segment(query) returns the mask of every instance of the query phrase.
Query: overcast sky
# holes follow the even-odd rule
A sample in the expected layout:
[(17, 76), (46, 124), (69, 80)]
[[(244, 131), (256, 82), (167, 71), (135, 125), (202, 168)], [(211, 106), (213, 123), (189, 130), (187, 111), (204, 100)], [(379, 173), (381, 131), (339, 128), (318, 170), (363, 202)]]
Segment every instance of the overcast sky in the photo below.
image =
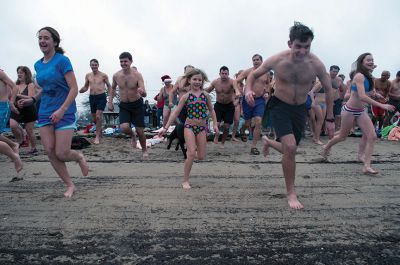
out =
[[(305, 1), (283, 0), (276, 1), (254, 0), (146, 0), (139, 1), (109, 0), (12, 0), (0, 0), (0, 34), (1, 38), (0, 67), (15, 80), (17, 66), (25, 65), (33, 69), (34, 62), (42, 57), (37, 41), (36, 34), (41, 27), (53, 26), (61, 35), (61, 45), (65, 50), (73, 65), (79, 87), (83, 86), (85, 74), (91, 71), (89, 67), (89, 60), (96, 57), (100, 63), (100, 70), (108, 74), (111, 80), (113, 74), (120, 69), (118, 55), (125, 50), (133, 54), (133, 63), (143, 75), (149, 98), (153, 98), (162, 86), (160, 77), (168, 73), (174, 80), (183, 73), (183, 67), (189, 63), (204, 70), (211, 80), (217, 78), (220, 66), (225, 65), (229, 67), (231, 76), (239, 70), (252, 67), (251, 58), (256, 52), (266, 58), (287, 48), (288, 32), (294, 21), (300, 21), (313, 29), (315, 36), (311, 49), (328, 67), (333, 64), (339, 65), (342, 73), (347, 76), (352, 62), (363, 52), (372, 52), (377, 66), (373, 75), (379, 77), (382, 70), (390, 70), (392, 79), (400, 68), (400, 0), (326, 1)], [(82, 101), (84, 96), (79, 94), (78, 101)]]

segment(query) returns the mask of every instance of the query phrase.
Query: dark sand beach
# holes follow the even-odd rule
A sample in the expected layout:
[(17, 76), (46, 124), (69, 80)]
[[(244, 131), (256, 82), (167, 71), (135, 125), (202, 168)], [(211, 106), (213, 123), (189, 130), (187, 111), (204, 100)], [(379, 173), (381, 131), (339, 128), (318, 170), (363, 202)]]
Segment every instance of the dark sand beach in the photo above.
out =
[(290, 210), (287, 205), (279, 153), (272, 150), (267, 160), (262, 156), (250, 156), (250, 143), (227, 142), (224, 150), (209, 142), (206, 160), (193, 165), (191, 177), (192, 191), (183, 191), (180, 186), (183, 169), (182, 151), (166, 150), (164, 143), (151, 147), (149, 160), (141, 160), (141, 151), (130, 147), (129, 140), (109, 137), (101, 144), (83, 150), (90, 164), (90, 175), (84, 178), (75, 162), (67, 164), (78, 190), (72, 199), (63, 198), (64, 186), (51, 167), (39, 144), (39, 155), (29, 156), (21, 151), (25, 169), (19, 175), (5, 156), (0, 156), (0, 264), (400, 264), (400, 143), (379, 140), (375, 147), (373, 167), (381, 172), (376, 177), (361, 174), (362, 165), (356, 161), (359, 138), (349, 138), (333, 148), (329, 163), (319, 161), (320, 148), (307, 139), (303, 140), (298, 150), (297, 163), (297, 192), (305, 210)]

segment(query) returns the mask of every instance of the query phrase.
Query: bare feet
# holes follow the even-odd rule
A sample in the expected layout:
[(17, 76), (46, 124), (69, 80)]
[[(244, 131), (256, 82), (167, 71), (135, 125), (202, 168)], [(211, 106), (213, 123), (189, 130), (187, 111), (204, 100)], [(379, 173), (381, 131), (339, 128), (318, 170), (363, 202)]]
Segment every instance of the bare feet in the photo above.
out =
[(73, 194), (75, 191), (76, 190), (74, 185), (73, 185), (69, 187), (68, 187), (66, 192), (64, 193), (64, 197), (69, 198), (71, 198)]
[(13, 160), (15, 168), (17, 173), (21, 171), (23, 169), (23, 165), (19, 155), (17, 153), (15, 157)]
[(316, 144), (321, 145), (325, 144), (323, 142), (319, 140), (313, 139), (313, 142)]
[(81, 171), (83, 175), (83, 176), (87, 176), (89, 172), (89, 167), (87, 162), (83, 154), (80, 154), (80, 160), (79, 158), (78, 163), (81, 169)]
[(191, 187), (188, 181), (186, 181), (182, 183), (182, 186), (184, 190), (188, 190), (192, 188)]
[(362, 171), (363, 171), (364, 174), (370, 175), (374, 175), (378, 174), (378, 171), (377, 171), (373, 169), (369, 166), (364, 166)]
[(237, 142), (239, 141), (239, 139), (233, 136), (232, 136), (231, 140)]
[(147, 148), (144, 152), (143, 150), (142, 157), (143, 158), (148, 158), (149, 156), (149, 152), (148, 154)]
[(220, 148), (222, 149), (226, 148), (225, 147), (223, 143), (221, 143)]
[(97, 136), (94, 141), (95, 146), (96, 145), (100, 144), (100, 140)]
[(331, 151), (327, 149), (325, 144), (323, 147), (322, 145), (322, 150), (321, 154), (324, 160), (327, 161), (328, 159), (329, 151)]
[(268, 157), (266, 156), (269, 155), (269, 145), (268, 141), (269, 139), (265, 136), (263, 136), (262, 139), (262, 141), (264, 145), (263, 149), (263, 153), (264, 157)]
[(288, 203), (290, 208), (295, 209), (303, 209), (304, 207), (298, 200), (296, 194), (290, 194), (292, 195), (287, 195)]

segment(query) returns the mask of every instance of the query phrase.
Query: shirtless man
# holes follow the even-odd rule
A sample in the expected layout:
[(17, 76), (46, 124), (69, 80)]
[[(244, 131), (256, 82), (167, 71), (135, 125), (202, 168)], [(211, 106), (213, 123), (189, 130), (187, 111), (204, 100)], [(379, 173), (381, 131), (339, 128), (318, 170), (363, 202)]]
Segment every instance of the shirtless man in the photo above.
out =
[[(17, 172), (21, 171), (23, 167), (22, 162), (19, 155), (19, 144), (12, 141), (6, 137), (1, 134), (6, 127), (8, 121), (10, 117), (11, 111), (17, 112), (17, 111), (13, 103), (15, 100), (18, 90), (18, 89), (12, 80), (8, 77), (4, 71), (0, 70), (0, 153), (5, 155), (9, 157), (13, 161), (14, 165)], [(9, 95), (11, 90), (11, 101)]]
[(389, 124), (392, 118), (396, 112), (400, 112), (400, 71), (398, 71), (396, 75), (396, 77), (391, 83), (391, 87), (388, 94), (389, 99), (388, 104), (390, 104), (396, 107), (395, 111), (389, 113), (387, 120), (387, 124)]
[(270, 100), (271, 119), (279, 141), (271, 140), (264, 136), (263, 138), (264, 146), (264, 157), (268, 154), (269, 146), (275, 149), (283, 154), (282, 159), (282, 166), (286, 184), (288, 204), (292, 209), (300, 209), (304, 206), (298, 201), (295, 189), (295, 174), (296, 164), (295, 157), (297, 146), (299, 142), (305, 125), (306, 111), (306, 99), (313, 80), (318, 77), (326, 91), (326, 101), (327, 107), (326, 126), (328, 130), (334, 131), (334, 119), (332, 111), (332, 103), (333, 105), (331, 81), (327, 74), (325, 66), (314, 54), (310, 53), (311, 43), (314, 36), (312, 31), (308, 27), (296, 21), (291, 28), (288, 43), (289, 49), (279, 53), (269, 58), (258, 68), (250, 74), (247, 79), (247, 85), (245, 89), (245, 98), (249, 105), (254, 105), (256, 95), (254, 90), (255, 84), (255, 80), (269, 71), (274, 69), (275, 77), (275, 88), (274, 95)]
[[(383, 98), (376, 98), (376, 102), (377, 101), (381, 103), (385, 103), (388, 101), (388, 97), (389, 91), (391, 87), (391, 83), (389, 79), (390, 77), (390, 72), (385, 70), (381, 74), (381, 78), (378, 78), (374, 79), (374, 87), (375, 91)], [(371, 110), (373, 117), (372, 116), (372, 121), (376, 129), (376, 123), (378, 123), (377, 135), (378, 134), (379, 134), (384, 124), (385, 118), (388, 114), (386, 110), (383, 109), (376, 106), (371, 105)]]
[[(184, 75), (178, 78), (174, 86), (172, 91), (169, 94), (169, 106), (172, 110), (173, 106), (173, 98), (176, 93), (178, 94), (178, 101), (182, 96), (188, 92), (188, 87), (185, 86), (186, 82), (186, 78), (183, 76), (187, 73), (193, 69), (194, 69), (194, 66), (190, 65), (186, 65), (184, 68)], [(186, 106), (184, 106), (178, 116), (179, 121), (184, 124), (186, 117)], [(166, 120), (165, 123), (167, 122)]]
[(89, 100), (91, 113), (92, 117), (92, 121), (96, 124), (96, 136), (93, 144), (99, 144), (102, 137), (102, 115), (104, 110), (107, 103), (107, 100), (105, 90), (105, 86), (110, 91), (111, 86), (107, 75), (104, 73), (98, 70), (99, 64), (98, 59), (93, 59), (89, 61), (92, 72), (85, 75), (85, 83), (83, 87), (78, 91), (81, 93), (85, 93), (90, 87), (90, 93)]
[[(247, 141), (247, 138), (245, 134), (245, 130), (250, 127), (252, 118), (254, 118), (255, 122), (255, 126), (253, 134), (253, 141), (251, 146), (251, 150), (250, 154), (255, 155), (259, 155), (260, 153), (256, 147), (257, 143), (260, 139), (262, 119), (264, 115), (266, 98), (268, 98), (268, 92), (269, 88), (270, 76), (268, 72), (266, 72), (259, 76), (254, 82), (252, 90), (254, 94), (255, 98), (255, 104), (249, 105), (245, 99), (242, 104), (243, 110), (243, 115), (245, 120), (244, 124), (240, 130), (241, 137), (243, 141)], [(250, 73), (258, 68), (262, 64), (263, 60), (261, 55), (255, 54), (252, 58), (253, 63), (253, 67), (243, 71), (236, 79), (235, 86), (235, 90), (239, 90), (240, 84), (243, 80), (247, 79)], [(245, 90), (247, 86), (247, 82), (245, 88)]]
[(341, 112), (343, 101), (344, 95), (346, 92), (346, 88), (341, 77), (337, 76), (340, 70), (339, 66), (335, 65), (331, 65), (330, 68), (329, 73), (331, 80), (333, 91), (333, 113), (335, 121), (335, 131), (339, 130), (341, 121)]
[(146, 92), (142, 75), (137, 71), (131, 68), (132, 60), (132, 55), (128, 52), (123, 52), (119, 57), (121, 70), (114, 74), (111, 88), (109, 91), (108, 110), (112, 111), (114, 110), (113, 99), (117, 86), (118, 86), (120, 94), (120, 112), (119, 116), (120, 120), (120, 128), (122, 132), (132, 137), (131, 143), (133, 148), (136, 148), (136, 142), (131, 127), (131, 123), (134, 123), (136, 127), (136, 131), (138, 135), (143, 154), (142, 155), (143, 158), (148, 157), (148, 154), (146, 146), (146, 138), (144, 132), (144, 106), (142, 97), (146, 97), (147, 93)]
[[(216, 102), (214, 105), (214, 110), (216, 114), (217, 120), (217, 126), (219, 127), (222, 120), (224, 121), (224, 130), (223, 135), (221, 141), (221, 147), (224, 148), (224, 144), (226, 140), (231, 124), (232, 124), (235, 111), (235, 107), (233, 103), (233, 94), (239, 97), (241, 93), (234, 85), (234, 80), (229, 77), (229, 70), (227, 66), (222, 66), (219, 73), (220, 77), (212, 81), (209, 87), (204, 89), (209, 93), (215, 89), (216, 93)], [(215, 133), (214, 143), (218, 145), (219, 133)]]

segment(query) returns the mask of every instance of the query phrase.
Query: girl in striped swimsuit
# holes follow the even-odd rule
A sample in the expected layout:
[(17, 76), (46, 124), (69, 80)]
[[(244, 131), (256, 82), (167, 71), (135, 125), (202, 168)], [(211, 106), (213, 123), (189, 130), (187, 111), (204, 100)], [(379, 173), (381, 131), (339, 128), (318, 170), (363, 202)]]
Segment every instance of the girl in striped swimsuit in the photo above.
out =
[(326, 159), (332, 146), (339, 142), (344, 141), (347, 137), (353, 125), (355, 119), (362, 132), (362, 137), (359, 145), (358, 160), (364, 164), (362, 171), (365, 174), (377, 174), (378, 172), (371, 167), (371, 161), (374, 145), (377, 138), (373, 124), (368, 114), (364, 110), (364, 105), (367, 103), (390, 111), (394, 108), (392, 105), (379, 103), (370, 97), (378, 97), (378, 96), (373, 87), (372, 72), (375, 67), (374, 61), (372, 55), (369, 53), (364, 53), (358, 57), (356, 64), (356, 68), (354, 77), (352, 81), (351, 88), (350, 97), (346, 104), (343, 106), (341, 115), (342, 117), (340, 130), (327, 144), (323, 146), (322, 156)]

